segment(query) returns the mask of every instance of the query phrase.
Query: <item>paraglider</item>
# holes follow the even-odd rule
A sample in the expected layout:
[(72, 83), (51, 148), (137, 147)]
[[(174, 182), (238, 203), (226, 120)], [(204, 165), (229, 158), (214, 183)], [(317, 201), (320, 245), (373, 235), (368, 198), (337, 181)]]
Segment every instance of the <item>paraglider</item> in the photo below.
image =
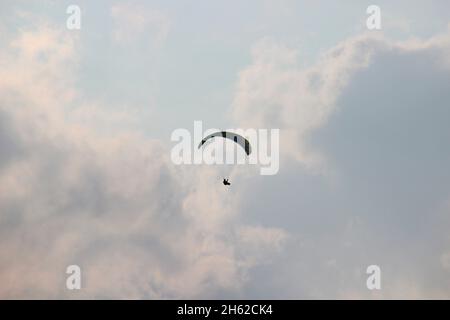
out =
[[(233, 141), (242, 147), (247, 155), (248, 156), (251, 152), (251, 147), (249, 142), (247, 139), (240, 135), (235, 133), (224, 131), (220, 131), (211, 134), (205, 137), (200, 143), (198, 147), (200, 149), (208, 140), (213, 138), (216, 137), (220, 137), (232, 140)], [(227, 180), (229, 179), (223, 179), (223, 184), (227, 186), (231, 185), (231, 183)]]

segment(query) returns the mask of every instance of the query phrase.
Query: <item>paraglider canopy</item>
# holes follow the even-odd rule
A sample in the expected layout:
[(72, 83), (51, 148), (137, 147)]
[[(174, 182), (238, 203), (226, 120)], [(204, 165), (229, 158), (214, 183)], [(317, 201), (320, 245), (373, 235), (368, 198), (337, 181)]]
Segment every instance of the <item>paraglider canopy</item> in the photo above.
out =
[(205, 137), (200, 143), (198, 147), (199, 149), (203, 145), (210, 139), (216, 137), (221, 137), (232, 140), (233, 141), (238, 144), (244, 149), (246, 154), (249, 155), (251, 152), (251, 147), (249, 141), (245, 138), (238, 134), (230, 132), (224, 131), (220, 131), (211, 134)]

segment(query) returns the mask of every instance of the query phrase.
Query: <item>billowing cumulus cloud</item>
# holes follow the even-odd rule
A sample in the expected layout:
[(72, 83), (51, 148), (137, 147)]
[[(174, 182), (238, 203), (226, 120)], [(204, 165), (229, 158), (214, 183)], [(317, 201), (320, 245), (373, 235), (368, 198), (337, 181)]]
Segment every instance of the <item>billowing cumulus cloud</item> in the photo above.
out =
[[(0, 170), (0, 266), (1, 298), (144, 298), (201, 297), (240, 290), (247, 270), (266, 258), (265, 253), (279, 250), (287, 236), (284, 230), (242, 224), (236, 210), (239, 203), (239, 194), (223, 196), (223, 189), (207, 182), (217, 179), (213, 168), (183, 168), (172, 165), (169, 158), (169, 147), (162, 141), (146, 138), (138, 130), (104, 130), (102, 123), (112, 125), (132, 122), (129, 116), (109, 110), (85, 99), (72, 82), (78, 64), (76, 52), (77, 38), (51, 25), (40, 25), (19, 31), (2, 49), (0, 79), (0, 141), (1, 145)], [(78, 294), (65, 289), (65, 267), (75, 263), (82, 268), (83, 288)], [(102, 118), (104, 122), (85, 121), (90, 118)]]
[(306, 151), (305, 138), (312, 130), (323, 125), (336, 106), (336, 99), (346, 86), (352, 74), (358, 70), (367, 66), (374, 51), (384, 44), (381, 40), (375, 37), (362, 36), (342, 42), (322, 56), (319, 62), (308, 68), (301, 68), (298, 63), (300, 53), (296, 50), (289, 48), (269, 39), (265, 39), (254, 45), (252, 52), (253, 60), (251, 64), (240, 73), (237, 91), (233, 104), (233, 116), (238, 123), (262, 127), (272, 127), (283, 128), (284, 140), (288, 143), (283, 150), (295, 158), (307, 164), (318, 160), (316, 155)]

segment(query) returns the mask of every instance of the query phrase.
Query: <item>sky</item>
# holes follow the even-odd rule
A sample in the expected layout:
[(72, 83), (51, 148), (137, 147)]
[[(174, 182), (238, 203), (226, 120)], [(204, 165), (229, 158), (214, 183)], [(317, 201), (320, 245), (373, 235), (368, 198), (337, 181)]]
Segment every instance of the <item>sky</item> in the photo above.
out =
[[(0, 298), (7, 299), (358, 299), (450, 299), (450, 125), (450, 3), (446, 1), (269, 1), (7, 1), (0, 2)], [(205, 165), (175, 165), (171, 159), (171, 132), (182, 127), (192, 131), (196, 120), (203, 121), (204, 128), (280, 129), (280, 170), (276, 175), (262, 176), (252, 165), (227, 168), (232, 185), (225, 188), (221, 183), (223, 168)], [(79, 265), (83, 283), (80, 290), (66, 289), (66, 267)], [(367, 6), (376, 4), (381, 10), (381, 30), (367, 30)], [(368, 290), (366, 267), (377, 264), (381, 271), (381, 290)], [(69, 30), (66, 26), (68, 5), (78, 5), (81, 11), (81, 29)]]

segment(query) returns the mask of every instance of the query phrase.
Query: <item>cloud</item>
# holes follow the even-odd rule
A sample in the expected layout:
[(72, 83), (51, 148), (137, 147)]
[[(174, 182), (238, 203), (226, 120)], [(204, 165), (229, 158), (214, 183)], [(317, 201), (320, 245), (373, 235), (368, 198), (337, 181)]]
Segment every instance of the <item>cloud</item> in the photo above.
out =
[[(299, 68), (298, 51), (267, 39), (255, 44), (252, 63), (240, 73), (233, 108), (234, 120), (241, 125), (282, 129), (280, 149), (283, 154), (279, 175), (271, 180), (270, 187), (256, 179), (251, 182), (243, 210), (256, 214), (261, 224), (285, 229), (295, 236), (274, 264), (256, 268), (250, 277), (244, 294), (263, 298), (257, 293), (262, 291), (274, 298), (448, 298), (450, 293), (447, 265), (449, 216), (450, 176), (447, 170), (450, 154), (447, 144), (449, 137), (450, 70), (448, 66), (449, 32), (425, 40), (393, 41), (377, 36), (363, 35), (345, 40), (328, 51), (312, 67)], [(382, 269), (382, 292), (371, 292), (365, 288), (366, 266), (377, 263)], [(277, 280), (266, 280), (273, 274), (279, 275)]]
[(240, 73), (236, 92), (233, 103), (233, 116), (236, 122), (243, 126), (267, 127), (282, 128), (283, 140), (289, 144), (284, 147), (285, 152), (307, 165), (317, 164), (317, 156), (308, 150), (303, 141), (306, 135), (316, 128), (322, 126), (335, 107), (336, 98), (347, 83), (352, 73), (368, 65), (372, 53), (381, 43), (376, 38), (368, 37), (356, 37), (340, 44), (325, 54), (318, 63), (306, 69), (302, 69), (297, 62), (299, 52), (268, 39), (263, 39), (254, 46), (252, 50), (253, 62)]
[[(285, 232), (280, 229), (258, 227), (257, 238), (251, 244), (244, 235), (251, 229), (243, 229), (238, 212), (239, 194), (225, 194), (218, 184), (211, 188), (211, 181), (217, 182), (217, 172), (210, 167), (184, 168), (171, 165), (169, 148), (164, 142), (146, 137), (132, 125), (132, 116), (114, 112), (85, 99), (73, 82), (77, 72), (77, 38), (52, 25), (35, 25), (12, 36), (11, 41), (2, 44), (0, 80), (0, 141), (2, 153), (0, 159), (0, 297), (5, 298), (190, 298), (212, 296), (225, 292), (239, 292), (248, 270), (262, 259), (279, 246)], [(79, 293), (65, 290), (65, 268), (72, 263), (82, 268), (82, 289)], [(104, 130), (100, 118), (106, 123), (120, 125), (122, 121), (131, 124), (118, 130)], [(248, 245), (251, 255), (239, 255)]]

